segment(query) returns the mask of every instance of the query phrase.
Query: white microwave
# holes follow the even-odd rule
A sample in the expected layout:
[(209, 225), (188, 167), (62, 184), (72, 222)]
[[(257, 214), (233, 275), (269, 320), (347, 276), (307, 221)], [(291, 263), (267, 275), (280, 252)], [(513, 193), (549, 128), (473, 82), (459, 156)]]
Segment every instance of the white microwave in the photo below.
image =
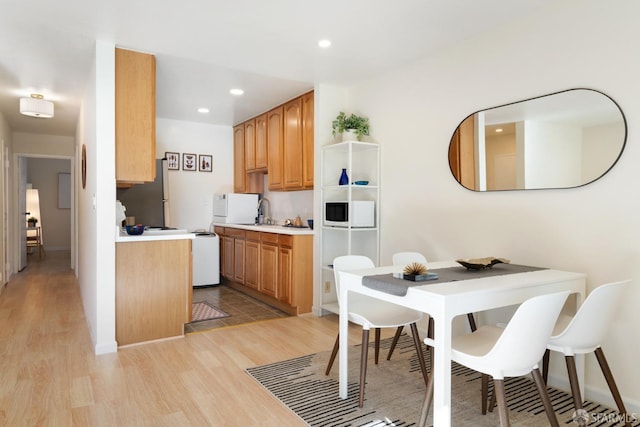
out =
[(374, 201), (351, 201), (351, 203), (344, 201), (332, 201), (330, 202), (325, 202), (324, 211), (324, 223), (326, 226), (349, 227), (375, 227), (375, 206)]

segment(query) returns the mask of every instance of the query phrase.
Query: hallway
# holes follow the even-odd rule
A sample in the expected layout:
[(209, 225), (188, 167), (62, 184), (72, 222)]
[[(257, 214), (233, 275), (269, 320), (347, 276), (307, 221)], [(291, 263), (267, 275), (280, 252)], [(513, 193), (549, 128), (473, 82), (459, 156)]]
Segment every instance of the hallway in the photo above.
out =
[[(302, 426), (302, 422), (245, 373), (246, 368), (331, 349), (337, 329), (337, 316), (316, 317), (312, 316), (289, 317), (189, 334), (185, 337), (122, 349), (118, 353), (95, 356), (74, 273), (69, 267), (69, 252), (50, 251), (40, 260), (29, 255), (29, 266), (11, 279), (0, 296), (0, 425), (21, 426), (104, 426), (125, 425), (168, 426), (202, 426), (259, 425)], [(354, 344), (359, 341), (359, 334), (353, 331)]]

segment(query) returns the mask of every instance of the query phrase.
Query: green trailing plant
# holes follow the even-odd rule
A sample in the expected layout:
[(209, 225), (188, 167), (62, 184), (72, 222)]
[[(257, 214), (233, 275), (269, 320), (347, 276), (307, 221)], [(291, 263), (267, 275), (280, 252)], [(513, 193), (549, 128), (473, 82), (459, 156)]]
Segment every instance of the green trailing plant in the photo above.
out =
[(344, 112), (340, 112), (336, 118), (332, 123), (333, 134), (334, 138), (336, 134), (342, 133), (347, 130), (353, 130), (359, 141), (363, 135), (369, 135), (369, 119), (366, 117), (358, 116), (354, 114), (347, 116)]
[(39, 220), (35, 217), (31, 217), (29, 218), (28, 218), (27, 222), (35, 225), (38, 221)]

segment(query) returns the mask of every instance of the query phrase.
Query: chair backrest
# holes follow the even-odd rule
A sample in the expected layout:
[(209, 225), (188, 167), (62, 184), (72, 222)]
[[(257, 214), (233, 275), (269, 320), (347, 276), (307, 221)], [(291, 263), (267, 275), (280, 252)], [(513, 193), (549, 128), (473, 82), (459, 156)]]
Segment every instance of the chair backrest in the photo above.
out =
[(399, 252), (394, 254), (392, 259), (393, 265), (398, 266), (404, 266), (416, 262), (426, 265), (427, 261), (425, 257), (421, 253), (417, 252)]
[(625, 280), (602, 285), (594, 289), (587, 297), (563, 332), (551, 338), (550, 343), (575, 349), (594, 349), (600, 346), (617, 312), (618, 307), (622, 299), (624, 291), (630, 280)]
[(336, 290), (339, 298), (340, 293), (339, 282), (339, 271), (344, 271), (376, 267), (374, 263), (369, 257), (358, 255), (347, 255), (345, 256), (340, 256), (335, 258), (333, 262), (334, 277), (336, 286)]
[(497, 368), (502, 372), (503, 376), (517, 376), (529, 373), (542, 357), (560, 312), (570, 291), (555, 293), (532, 297), (520, 305), (492, 349), (486, 355), (489, 364)]

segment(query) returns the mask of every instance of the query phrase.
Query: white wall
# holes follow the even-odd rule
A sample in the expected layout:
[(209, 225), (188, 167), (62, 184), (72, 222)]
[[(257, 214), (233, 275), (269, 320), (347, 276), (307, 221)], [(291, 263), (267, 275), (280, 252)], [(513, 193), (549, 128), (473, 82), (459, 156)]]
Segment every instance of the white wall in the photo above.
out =
[(214, 193), (233, 192), (233, 132), (231, 126), (222, 126), (157, 118), (156, 123), (156, 157), (161, 158), (168, 152), (187, 153), (213, 156), (213, 172), (183, 171), (181, 162), (179, 170), (168, 170), (170, 194), (170, 226), (189, 230), (202, 229), (208, 230), (212, 219), (212, 202)]
[[(432, 260), (503, 255), (516, 263), (544, 266), (587, 273), (589, 289), (609, 281), (631, 278), (633, 282), (604, 347), (622, 395), (640, 409), (640, 384), (638, 380), (637, 355), (640, 350), (640, 244), (640, 199), (637, 194), (637, 184), (640, 180), (640, 123), (632, 119), (640, 116), (640, 86), (636, 83), (640, 70), (640, 56), (631, 53), (640, 51), (640, 28), (635, 21), (640, 12), (640, 3), (633, 0), (602, 2), (597, 0), (556, 2), (546, 10), (441, 52), (427, 59), (351, 88), (348, 108), (370, 116), (372, 136), (381, 143), (382, 163), (382, 262), (390, 263), (393, 252), (404, 250), (419, 250)], [(625, 151), (617, 164), (606, 176), (590, 185), (574, 189), (477, 193), (463, 189), (450, 174), (447, 158), (449, 140), (458, 123), (471, 112), (576, 87), (593, 88), (604, 92), (616, 100), (629, 120), (629, 137)], [(587, 397), (612, 404), (607, 389), (594, 357), (587, 357)], [(555, 359), (552, 374), (565, 379), (564, 365)]]
[[(0, 173), (0, 202), (2, 206), (2, 214), (4, 219), (0, 226), (0, 238), (2, 242), (0, 246), (0, 262), (2, 263), (0, 269), (0, 285), (7, 283), (12, 273), (12, 269), (5, 266), (13, 266), (13, 258), (7, 244), (13, 237), (9, 229), (9, 224), (12, 224), (13, 216), (9, 210), (10, 204), (8, 200), (9, 191), (13, 170), (10, 168), (3, 173)], [(4, 164), (5, 160), (13, 159), (13, 154), (11, 131), (2, 113), (0, 113), (0, 151), (5, 150), (6, 152), (0, 152), (0, 159)], [(4, 287), (0, 286), (0, 295)]]
[[(78, 231), (78, 268), (77, 273), (83, 305), (95, 353), (100, 354), (118, 351), (115, 339), (115, 149), (115, 46), (111, 43), (97, 41), (96, 46), (94, 67), (88, 79), (86, 91), (84, 95), (76, 135), (77, 142), (76, 155), (79, 160), (82, 144), (86, 145), (86, 189), (82, 188), (80, 179), (76, 180), (77, 191)], [(80, 177), (80, 162), (77, 162), (76, 176)]]

